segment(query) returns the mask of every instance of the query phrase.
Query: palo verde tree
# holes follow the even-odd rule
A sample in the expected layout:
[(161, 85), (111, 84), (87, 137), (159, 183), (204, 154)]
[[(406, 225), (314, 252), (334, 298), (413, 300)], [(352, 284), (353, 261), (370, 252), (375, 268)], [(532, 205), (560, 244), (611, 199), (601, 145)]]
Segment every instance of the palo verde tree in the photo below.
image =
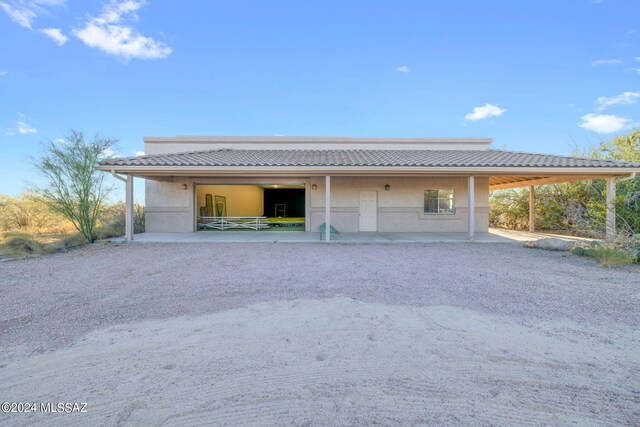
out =
[(112, 152), (118, 140), (96, 136), (91, 141), (86, 141), (82, 132), (72, 130), (62, 143), (48, 141), (43, 147), (43, 156), (38, 159), (33, 159), (32, 163), (45, 179), (46, 184), (38, 188), (38, 192), (51, 209), (58, 212), (71, 221), (78, 231), (90, 242), (94, 241), (93, 233), (102, 207), (108, 194), (113, 189), (105, 184), (105, 174), (97, 169), (98, 163), (107, 153)]

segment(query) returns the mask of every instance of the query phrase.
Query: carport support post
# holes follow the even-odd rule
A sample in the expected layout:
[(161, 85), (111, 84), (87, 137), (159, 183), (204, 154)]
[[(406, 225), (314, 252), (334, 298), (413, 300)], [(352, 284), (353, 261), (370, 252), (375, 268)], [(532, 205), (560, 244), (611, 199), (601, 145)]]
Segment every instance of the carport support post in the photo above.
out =
[(328, 174), (325, 178), (325, 241), (330, 241), (330, 229), (331, 225), (330, 220), (330, 177)]
[(607, 177), (606, 180), (606, 234), (605, 232), (606, 239), (611, 239), (615, 238), (616, 234), (616, 212), (615, 205), (616, 185), (613, 177)]
[(534, 190), (534, 186), (530, 184), (529, 189), (529, 231), (532, 233), (536, 232), (535, 231), (535, 220), (534, 216), (535, 210), (535, 201), (534, 197), (535, 195)]
[(469, 176), (468, 179), (468, 222), (469, 240), (472, 241), (474, 240), (475, 218), (475, 203), (474, 199), (475, 193), (475, 181), (474, 176)]
[(134, 210), (134, 189), (133, 182), (134, 178), (133, 175), (127, 174), (126, 186), (126, 190), (125, 225), (125, 237), (127, 241), (133, 241), (134, 237), (133, 210)]

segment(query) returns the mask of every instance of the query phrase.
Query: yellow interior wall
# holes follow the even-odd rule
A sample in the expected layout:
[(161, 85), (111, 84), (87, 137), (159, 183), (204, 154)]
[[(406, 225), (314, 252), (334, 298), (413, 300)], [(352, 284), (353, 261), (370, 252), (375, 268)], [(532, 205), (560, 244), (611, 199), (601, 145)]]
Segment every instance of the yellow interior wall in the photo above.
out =
[(251, 185), (197, 185), (197, 212), (199, 216), (199, 208), (205, 205), (205, 195), (210, 194), (213, 196), (225, 196), (226, 200), (227, 216), (263, 216), (264, 190), (262, 187)]

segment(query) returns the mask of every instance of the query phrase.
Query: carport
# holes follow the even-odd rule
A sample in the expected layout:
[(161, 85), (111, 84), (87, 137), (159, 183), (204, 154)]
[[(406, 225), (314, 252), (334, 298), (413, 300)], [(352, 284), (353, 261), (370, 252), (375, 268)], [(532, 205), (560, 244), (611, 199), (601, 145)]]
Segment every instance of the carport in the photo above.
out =
[[(346, 137), (169, 137), (169, 138), (145, 138), (145, 156), (103, 160), (99, 167), (126, 182), (127, 240), (133, 240), (133, 177), (145, 178), (147, 230), (152, 232), (196, 232), (202, 212), (212, 213), (215, 206), (227, 206), (225, 196), (212, 191), (205, 193), (205, 200), (198, 195), (198, 185), (298, 186), (305, 189), (304, 231), (317, 232), (324, 230), (324, 241), (330, 241), (332, 227), (342, 233), (451, 233), (458, 236), (465, 235), (468, 241), (488, 232), (489, 190), (528, 187), (530, 191), (530, 232), (535, 232), (534, 195), (536, 186), (578, 180), (606, 179), (606, 238), (614, 238), (615, 232), (615, 186), (617, 180), (633, 179), (640, 168), (638, 163), (490, 149), (491, 138), (346, 138)], [(259, 231), (268, 206), (250, 212), (247, 207), (236, 216), (223, 213), (224, 209), (210, 216), (208, 223), (214, 228), (228, 223), (237, 224), (244, 216)], [(273, 202), (273, 212), (288, 202)], [(211, 194), (211, 202), (206, 202), (206, 194)], [(276, 218), (287, 215), (272, 214)]]

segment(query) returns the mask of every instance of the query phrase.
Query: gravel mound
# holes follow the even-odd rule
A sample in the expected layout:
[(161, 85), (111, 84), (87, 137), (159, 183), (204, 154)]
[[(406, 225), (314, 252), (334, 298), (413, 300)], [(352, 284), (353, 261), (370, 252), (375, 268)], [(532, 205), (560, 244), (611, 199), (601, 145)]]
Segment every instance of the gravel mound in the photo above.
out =
[[(638, 402), (631, 383), (623, 381), (635, 356), (618, 352), (618, 347), (632, 340), (632, 331), (593, 331), (576, 324), (519, 326), (504, 318), (447, 306), (414, 307), (364, 303), (352, 299), (339, 298), (269, 302), (209, 315), (123, 325), (92, 333), (72, 347), (54, 353), (25, 359), (0, 371), (0, 394), (21, 401), (50, 401), (56, 397), (88, 402), (87, 413), (70, 417), (33, 414), (12, 419), (18, 425), (54, 425), (60, 422), (129, 425), (348, 425), (399, 424), (521, 425), (530, 423), (551, 425), (624, 424), (639, 420), (633, 412)], [(554, 328), (571, 328), (572, 334), (554, 332)], [(577, 340), (567, 340), (567, 335), (582, 336)]]
[[(245, 244), (146, 244), (95, 245), (45, 257), (0, 263), (0, 400), (29, 399), (88, 401), (99, 424), (188, 424), (202, 420), (224, 424), (330, 424), (567, 424), (640, 424), (639, 373), (640, 269), (603, 269), (591, 260), (560, 252), (531, 250), (514, 244), (409, 244), (405, 245)], [(36, 418), (0, 418), (0, 424), (30, 425)], [(46, 422), (69, 426), (71, 418), (49, 417)]]

